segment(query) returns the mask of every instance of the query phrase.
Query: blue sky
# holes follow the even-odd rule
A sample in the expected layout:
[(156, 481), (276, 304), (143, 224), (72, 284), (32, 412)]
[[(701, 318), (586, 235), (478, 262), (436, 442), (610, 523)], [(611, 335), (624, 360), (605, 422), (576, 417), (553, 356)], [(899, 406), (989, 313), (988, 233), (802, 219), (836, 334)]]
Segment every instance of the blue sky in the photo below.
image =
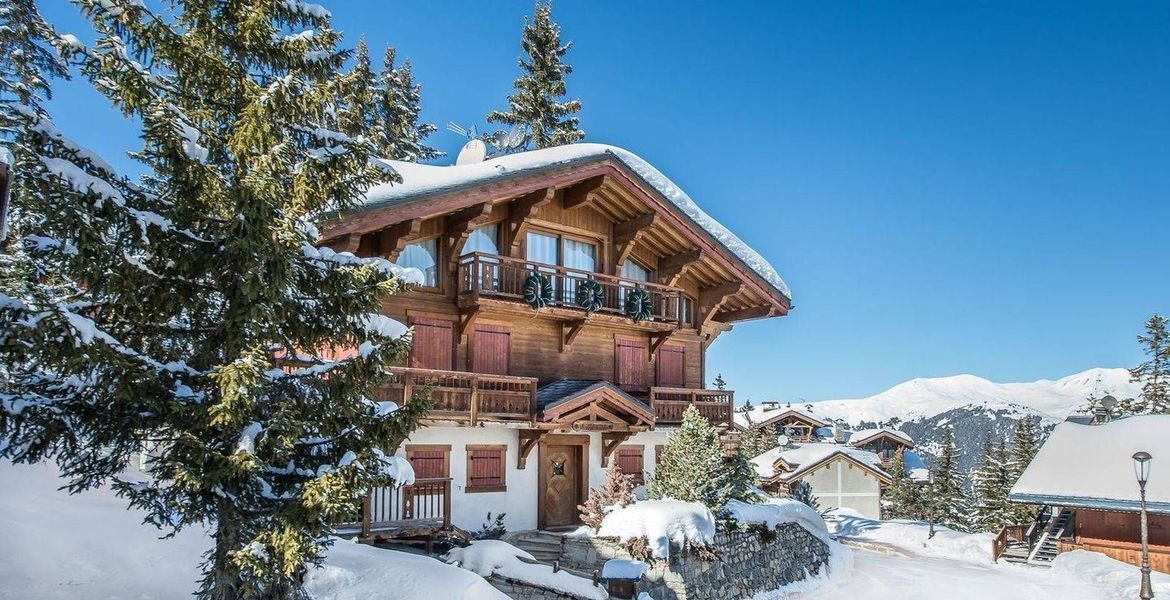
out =
[[(1142, 357), (1134, 339), (1149, 314), (1170, 312), (1170, 8), (1167, 2), (889, 3), (616, 2), (559, 0), (553, 12), (571, 41), (569, 91), (585, 105), (581, 116), (588, 140), (626, 146), (663, 170), (711, 213), (771, 260), (795, 291), (795, 308), (788, 317), (743, 324), (711, 346), (708, 376), (721, 371), (740, 399), (814, 400), (870, 395), (911, 377), (972, 373), (1000, 381), (1056, 378), (1096, 366), (1132, 366)], [(477, 123), (489, 109), (502, 106), (516, 73), (519, 27), (532, 2), (346, 1), (326, 2), (351, 45), (363, 34), (377, 57), (388, 42), (412, 59), (423, 89), (424, 117), (433, 122)], [(70, 135), (111, 157), (135, 145), (135, 133), (85, 84), (62, 84), (54, 105), (57, 120)], [(60, 0), (39, 3), (60, 31), (89, 37), (74, 8)], [(462, 140), (442, 130), (431, 141), (452, 153)]]

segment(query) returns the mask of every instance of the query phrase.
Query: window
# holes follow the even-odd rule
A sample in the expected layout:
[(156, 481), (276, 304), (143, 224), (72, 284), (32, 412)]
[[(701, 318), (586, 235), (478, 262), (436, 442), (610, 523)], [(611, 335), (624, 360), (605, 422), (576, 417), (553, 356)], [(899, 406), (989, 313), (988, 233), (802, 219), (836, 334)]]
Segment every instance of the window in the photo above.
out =
[(646, 282), (650, 281), (650, 271), (632, 259), (625, 261), (622, 265), (620, 275), (622, 278)]
[(436, 445), (422, 444), (420, 445), (406, 445), (407, 458), (415, 472), (416, 480), (422, 479), (447, 478), (451, 475), (449, 470), (451, 445)]
[(621, 473), (632, 477), (635, 485), (644, 485), (644, 446), (638, 445), (625, 445), (618, 448), (616, 452), (616, 457), (618, 469)]
[(418, 268), (423, 274), (423, 286), (430, 287), (438, 287), (438, 237), (406, 245), (398, 256), (397, 264), (403, 268)]
[(592, 272), (596, 271), (597, 248), (595, 244), (571, 239), (564, 239), (564, 266), (569, 268)]
[(559, 244), (559, 240), (556, 236), (533, 232), (528, 232), (526, 238), (527, 260), (550, 265), (559, 265), (560, 261)]
[(454, 351), (454, 321), (418, 317), (414, 320), (410, 362), (410, 367), (428, 369), (449, 370), (453, 368)]
[(626, 391), (636, 391), (640, 392), (648, 390), (647, 374), (648, 356), (647, 341), (619, 338), (616, 340), (615, 361), (617, 386)]
[(685, 295), (680, 295), (679, 300), (679, 320), (681, 324), (688, 326), (692, 326), (694, 317), (693, 314), (694, 300)]
[(466, 493), (501, 492), (506, 491), (505, 470), (506, 462), (506, 445), (466, 445), (467, 466)]
[(497, 223), (493, 223), (473, 229), (463, 247), (463, 253), (468, 254), (478, 252), (495, 255), (499, 255), (498, 242), (498, 235), (499, 227)]

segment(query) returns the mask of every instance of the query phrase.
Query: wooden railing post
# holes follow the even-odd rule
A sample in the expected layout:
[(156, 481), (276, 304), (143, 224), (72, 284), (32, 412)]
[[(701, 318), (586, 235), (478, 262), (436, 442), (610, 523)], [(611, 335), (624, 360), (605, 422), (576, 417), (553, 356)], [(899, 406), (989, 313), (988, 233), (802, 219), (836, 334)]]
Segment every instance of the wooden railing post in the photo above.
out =
[(470, 425), (474, 427), (477, 425), (479, 378), (472, 376), (470, 383), (469, 407), (470, 413)]
[(371, 495), (373, 494), (373, 490), (371, 489), (362, 502), (361, 538), (365, 539), (371, 536), (372, 522)]
[(452, 504), (451, 489), (451, 479), (446, 479), (443, 484), (443, 523), (445, 529), (450, 528), (451, 522), (451, 508)]
[(402, 378), (403, 382), (403, 404), (404, 406), (410, 402), (412, 398), (413, 391), (412, 378), (408, 372), (403, 374)]

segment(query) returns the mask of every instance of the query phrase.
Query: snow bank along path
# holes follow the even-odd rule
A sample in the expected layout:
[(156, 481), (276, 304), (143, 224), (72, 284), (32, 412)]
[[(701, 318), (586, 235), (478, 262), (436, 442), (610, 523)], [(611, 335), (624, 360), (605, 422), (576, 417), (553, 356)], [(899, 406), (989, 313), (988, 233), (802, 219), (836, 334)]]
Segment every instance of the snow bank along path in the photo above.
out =
[[(71, 496), (57, 489), (63, 482), (52, 465), (13, 465), (4, 461), (0, 465), (0, 587), (0, 599), (52, 598), (59, 600), (93, 600), (105, 598), (168, 599), (189, 598), (196, 589), (202, 555), (212, 544), (206, 532), (190, 529), (169, 540), (159, 540), (160, 531), (142, 523), (142, 513), (126, 509), (126, 503), (105, 488)], [(508, 600), (505, 596), (476, 574), (422, 556), (379, 549), (340, 539), (330, 550), (324, 568), (310, 571), (306, 588), (315, 600)]]
[(447, 561), (484, 577), (495, 575), (568, 594), (581, 598), (589, 598), (595, 600), (606, 600), (610, 596), (602, 587), (594, 585), (592, 581), (564, 571), (554, 571), (551, 565), (533, 564), (520, 560), (521, 557), (531, 561), (535, 560), (532, 555), (503, 541), (497, 540), (478, 540), (463, 548), (454, 548), (444, 557)]

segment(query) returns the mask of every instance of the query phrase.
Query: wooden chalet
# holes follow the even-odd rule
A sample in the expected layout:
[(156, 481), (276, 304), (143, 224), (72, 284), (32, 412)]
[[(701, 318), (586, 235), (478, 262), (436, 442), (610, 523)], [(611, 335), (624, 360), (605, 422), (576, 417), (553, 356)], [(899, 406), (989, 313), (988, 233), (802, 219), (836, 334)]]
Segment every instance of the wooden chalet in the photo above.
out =
[(1106, 418), (1085, 422), (1067, 421), (1057, 426), (1011, 490), (1009, 497), (1012, 501), (1037, 506), (1040, 511), (1035, 521), (1006, 527), (998, 535), (993, 546), (993, 558), (1045, 565), (1061, 552), (1078, 549), (1100, 552), (1118, 560), (1138, 565), (1141, 559), (1141, 543), (1139, 488), (1135, 478), (1132, 455), (1140, 449), (1154, 456), (1147, 491), (1148, 526), (1151, 567), (1170, 574), (1170, 456), (1170, 415), (1146, 415), (1113, 420)]
[(800, 444), (792, 444), (775, 448), (751, 460), (758, 476), (759, 487), (772, 495), (785, 496), (791, 494), (795, 485), (803, 482), (809, 485), (813, 494), (824, 509), (843, 507), (853, 509), (866, 516), (877, 519), (881, 518), (880, 498), (883, 489), (892, 483), (891, 476), (882, 468), (880, 458), (871, 452), (836, 443), (815, 442)]
[(888, 469), (892, 464), (898, 453), (914, 449), (915, 445), (913, 439), (908, 435), (898, 430), (887, 428), (854, 431), (849, 435), (848, 442), (850, 446), (876, 454), (881, 460), (882, 469)]
[(623, 150), (595, 144), (576, 144), (450, 167), (391, 162), (404, 181), (369, 190), (360, 210), (339, 216), (322, 227), (320, 243), (336, 251), (379, 257), (421, 271), (423, 283), (387, 301), (383, 313), (413, 327), (413, 344), (409, 362), (396, 369), (383, 399), (408, 402), (416, 390), (429, 389), (436, 404), (425, 423), (400, 450), (413, 464), (419, 484), (399, 490), (378, 490), (367, 503), (363, 520), (366, 535), (432, 525), (478, 528), (488, 513), (506, 513), (510, 530), (574, 525), (588, 489), (601, 484), (610, 459), (640, 479), (653, 472), (653, 459), (688, 405), (724, 429), (732, 423), (733, 391), (706, 389), (706, 351), (712, 342), (736, 323), (787, 314), (791, 306), (789, 289), (765, 260), (704, 213), (680, 189), (643, 160)]
[(781, 406), (778, 402), (763, 403), (757, 410), (742, 415), (739, 421), (741, 428), (752, 427), (763, 427), (773, 429), (777, 435), (786, 436), (791, 443), (805, 443), (812, 442), (818, 439), (817, 431), (832, 424), (813, 416), (810, 412), (796, 408), (789, 404)]

